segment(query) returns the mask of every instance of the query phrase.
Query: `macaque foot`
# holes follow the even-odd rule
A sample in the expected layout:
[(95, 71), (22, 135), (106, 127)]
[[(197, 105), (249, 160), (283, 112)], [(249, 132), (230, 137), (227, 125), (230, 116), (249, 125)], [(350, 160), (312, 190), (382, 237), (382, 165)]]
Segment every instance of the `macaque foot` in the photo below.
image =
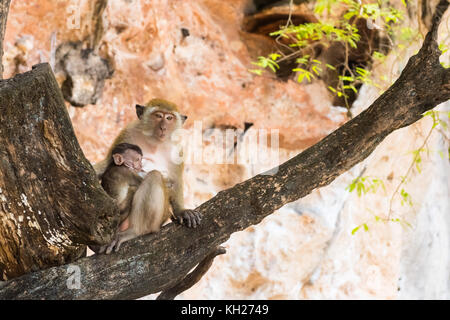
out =
[(110, 254), (114, 249), (114, 252), (118, 252), (121, 246), (121, 244), (136, 237), (137, 235), (130, 229), (126, 229), (128, 230), (118, 233), (117, 235), (114, 239), (110, 244), (106, 246), (106, 254)]
[(185, 225), (190, 228), (195, 228), (200, 224), (202, 216), (202, 214), (196, 210), (186, 209), (179, 213), (176, 217), (176, 221), (180, 223)]
[(122, 238), (118, 237), (115, 239), (108, 245), (105, 253), (108, 254), (110, 254), (114, 249), (114, 252), (118, 252), (122, 243), (126, 241)]

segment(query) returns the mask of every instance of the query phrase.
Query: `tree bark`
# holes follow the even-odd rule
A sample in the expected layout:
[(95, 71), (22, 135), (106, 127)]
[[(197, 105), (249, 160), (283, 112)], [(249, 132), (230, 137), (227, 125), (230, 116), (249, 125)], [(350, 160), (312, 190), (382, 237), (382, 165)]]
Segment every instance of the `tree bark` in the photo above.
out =
[(32, 271), (72, 262), (85, 254), (86, 244), (107, 243), (117, 223), (118, 209), (100, 186), (93, 169), (78, 144), (58, 85), (48, 64), (39, 64), (31, 71), (17, 76), (12, 79), (0, 81), (0, 280), (10, 279)]
[(366, 110), (310, 148), (283, 164), (271, 174), (258, 175), (227, 190), (219, 192), (216, 196), (197, 208), (204, 216), (201, 225), (193, 230), (174, 224), (166, 225), (159, 233), (146, 235), (125, 243), (120, 252), (109, 255), (99, 255), (81, 259), (76, 262), (81, 277), (79, 289), (67, 289), (68, 266), (60, 266), (27, 274), (0, 285), (0, 299), (132, 299), (172, 288), (184, 278), (187, 273), (206, 257), (216, 247), (227, 240), (231, 234), (258, 223), (265, 217), (287, 203), (303, 197), (316, 188), (327, 185), (338, 176), (366, 158), (386, 136), (395, 130), (409, 125), (422, 118), (423, 113), (450, 98), (450, 70), (442, 67), (439, 62), (440, 52), (436, 41), (439, 22), (448, 5), (448, 0), (441, 0), (433, 20), (433, 26), (418, 54), (411, 57), (398, 80)]
[(164, 291), (158, 296), (156, 300), (173, 300), (176, 296), (190, 288), (200, 280), (204, 274), (208, 271), (212, 264), (216, 256), (221, 255), (226, 253), (226, 249), (222, 246), (218, 246), (199, 263), (196, 268), (183, 279), (173, 287), (169, 288)]
[(106, 8), (108, 0), (96, 0), (93, 4), (92, 16), (92, 20), (91, 24), (93, 28), (91, 31), (89, 42), (90, 48), (93, 49), (95, 53), (98, 53), (98, 48), (100, 44), (100, 41), (104, 33), (103, 18), (102, 16), (105, 8)]
[(9, 10), (10, 0), (0, 0), (0, 80), (3, 79), (3, 66), (2, 62), (3, 52), (3, 42), (6, 28), (7, 18)]

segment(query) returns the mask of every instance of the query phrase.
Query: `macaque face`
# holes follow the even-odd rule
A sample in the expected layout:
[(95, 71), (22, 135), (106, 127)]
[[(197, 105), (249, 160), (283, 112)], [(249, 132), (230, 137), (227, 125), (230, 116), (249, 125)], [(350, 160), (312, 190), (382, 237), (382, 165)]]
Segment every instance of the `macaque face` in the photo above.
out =
[(122, 154), (118, 153), (112, 155), (113, 157), (114, 163), (119, 166), (123, 165), (129, 168), (138, 172), (142, 170), (142, 155), (140, 154), (136, 151), (131, 149), (126, 149)]
[(154, 124), (154, 137), (161, 141), (166, 140), (174, 130), (176, 123), (176, 118), (173, 113), (159, 110), (156, 110), (151, 115), (152, 121)]

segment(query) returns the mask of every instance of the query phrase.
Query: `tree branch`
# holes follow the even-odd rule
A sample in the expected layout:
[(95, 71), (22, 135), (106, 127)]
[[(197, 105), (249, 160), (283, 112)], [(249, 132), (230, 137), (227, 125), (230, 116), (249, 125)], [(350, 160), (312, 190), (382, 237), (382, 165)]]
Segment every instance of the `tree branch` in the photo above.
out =
[(198, 266), (181, 281), (173, 287), (162, 292), (157, 298), (157, 300), (172, 300), (179, 294), (189, 289), (201, 279), (204, 274), (208, 271), (217, 255), (221, 255), (226, 253), (226, 249), (221, 246), (217, 246), (211, 253), (207, 255), (203, 261), (198, 264)]
[(86, 249), (85, 244), (101, 244), (109, 241), (118, 224), (118, 207), (103, 190), (91, 165), (78, 145), (62, 95), (49, 64), (39, 64), (30, 71), (7, 80), (0, 81), (0, 280), (11, 279), (29, 272), (52, 266), (68, 263), (85, 255)]
[(6, 28), (7, 18), (9, 10), (10, 0), (0, 0), (0, 80), (3, 79), (3, 67), (2, 63), (3, 51), (3, 42)]
[(258, 223), (265, 217), (287, 203), (303, 197), (316, 188), (329, 184), (338, 176), (366, 158), (386, 136), (395, 130), (409, 125), (422, 118), (423, 113), (450, 98), (449, 81), (449, 72), (440, 65), (435, 31), (444, 11), (448, 6), (448, 0), (441, 0), (433, 20), (433, 28), (426, 38), (422, 48), (417, 55), (411, 57), (398, 80), (365, 111), (311, 147), (274, 170), (272, 174), (258, 175), (227, 190), (219, 192), (216, 196), (197, 208), (203, 215), (202, 225), (192, 230), (172, 223), (162, 228), (159, 233), (146, 235), (130, 241), (124, 245), (120, 252), (110, 255), (99, 255), (81, 259), (76, 262), (81, 272), (81, 289), (67, 289), (67, 265), (34, 272), (6, 282), (0, 289), (0, 297), (4, 299), (131, 299), (173, 288), (195, 266), (216, 247), (227, 240), (231, 234)]

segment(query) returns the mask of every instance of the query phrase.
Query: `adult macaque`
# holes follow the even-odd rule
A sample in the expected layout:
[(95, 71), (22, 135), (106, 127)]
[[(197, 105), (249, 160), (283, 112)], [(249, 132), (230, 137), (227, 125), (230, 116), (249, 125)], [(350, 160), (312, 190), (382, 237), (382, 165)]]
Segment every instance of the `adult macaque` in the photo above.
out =
[(123, 242), (150, 232), (157, 232), (165, 221), (171, 216), (177, 221), (190, 227), (196, 227), (200, 223), (201, 215), (194, 210), (185, 209), (184, 205), (183, 182), (183, 175), (184, 163), (180, 161), (173, 161), (172, 156), (181, 148), (171, 140), (172, 133), (181, 127), (186, 117), (180, 114), (175, 104), (161, 99), (152, 99), (146, 106), (136, 105), (137, 120), (131, 123), (121, 131), (113, 143), (106, 159), (94, 166), (99, 178), (103, 175), (112, 160), (111, 154), (115, 146), (122, 143), (127, 143), (139, 145), (143, 153), (143, 170), (148, 173), (140, 184), (133, 197), (131, 212), (129, 216), (129, 228), (120, 232), (118, 238), (109, 246), (108, 251), (113, 249), (118, 250)]

